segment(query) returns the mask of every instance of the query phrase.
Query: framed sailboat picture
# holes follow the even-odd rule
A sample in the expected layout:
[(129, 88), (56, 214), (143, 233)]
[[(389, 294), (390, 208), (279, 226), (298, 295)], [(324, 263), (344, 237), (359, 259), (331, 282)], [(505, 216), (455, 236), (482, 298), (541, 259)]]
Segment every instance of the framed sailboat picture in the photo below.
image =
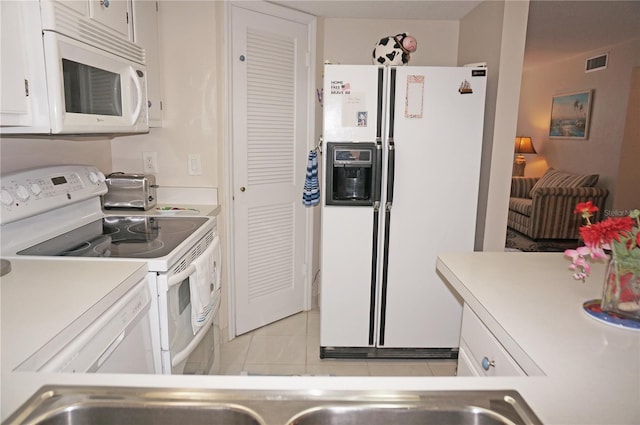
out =
[(589, 90), (580, 92), (570, 93), (553, 96), (552, 102), (549, 133), (549, 138), (583, 139), (587, 139), (590, 119), (592, 90)]

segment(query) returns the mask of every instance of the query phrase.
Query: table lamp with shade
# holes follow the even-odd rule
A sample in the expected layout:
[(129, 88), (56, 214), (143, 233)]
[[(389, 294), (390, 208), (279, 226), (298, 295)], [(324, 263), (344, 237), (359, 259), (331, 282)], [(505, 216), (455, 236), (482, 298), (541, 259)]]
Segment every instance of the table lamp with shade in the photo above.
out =
[(515, 146), (514, 151), (516, 155), (513, 167), (513, 176), (524, 176), (524, 172), (526, 164), (525, 158), (523, 154), (535, 154), (537, 153), (532, 143), (531, 137), (515, 137)]

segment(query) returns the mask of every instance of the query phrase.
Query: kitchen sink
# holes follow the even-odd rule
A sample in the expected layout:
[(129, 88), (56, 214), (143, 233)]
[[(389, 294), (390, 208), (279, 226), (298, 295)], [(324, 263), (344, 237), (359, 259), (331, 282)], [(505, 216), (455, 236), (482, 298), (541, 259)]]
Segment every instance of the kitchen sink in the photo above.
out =
[(31, 423), (44, 425), (101, 424), (137, 424), (170, 425), (182, 424), (187, 425), (212, 424), (257, 425), (266, 425), (263, 421), (253, 413), (241, 407), (227, 404), (202, 406), (185, 405), (181, 406), (177, 405), (137, 405), (133, 404), (113, 405), (112, 403), (92, 402), (65, 407), (49, 412)]
[(405, 425), (458, 425), (462, 424), (485, 425), (512, 425), (516, 423), (505, 416), (486, 409), (470, 406), (454, 409), (443, 410), (430, 408), (426, 406), (421, 407), (366, 405), (345, 407), (341, 406), (323, 407), (311, 409), (298, 415), (290, 421), (288, 425), (351, 425), (355, 424), (378, 425), (400, 424)]
[(44, 386), (5, 421), (2, 425), (69, 425), (86, 424), (109, 425), (113, 424), (196, 425), (352, 425), (360, 424), (375, 425), (401, 424), (406, 425), (465, 425), (541, 425), (540, 421), (516, 391), (426, 391), (386, 392), (330, 391), (221, 390), (82, 386)]

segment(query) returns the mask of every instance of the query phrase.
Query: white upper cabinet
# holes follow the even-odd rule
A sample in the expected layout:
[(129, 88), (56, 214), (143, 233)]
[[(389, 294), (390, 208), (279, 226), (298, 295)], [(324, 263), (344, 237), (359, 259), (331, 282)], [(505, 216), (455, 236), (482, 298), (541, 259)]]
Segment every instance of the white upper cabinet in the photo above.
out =
[(39, 96), (46, 96), (46, 88), (42, 42), (42, 38), (38, 23), (33, 20), (39, 17), (37, 1), (0, 1), (0, 42), (0, 62), (2, 66), (0, 74), (0, 126), (5, 127), (29, 127), (48, 126), (48, 111), (33, 100)]
[(103, 24), (116, 32), (124, 38), (133, 42), (132, 26), (130, 17), (131, 13), (131, 0), (88, 0), (89, 4), (89, 16), (94, 20)]
[[(75, 22), (80, 22), (78, 19), (68, 23), (55, 17), (57, 16), (77, 16), (88, 20), (94, 31), (99, 27), (106, 29), (111, 35), (129, 41), (133, 41), (133, 35), (131, 13), (131, 0), (40, 0), (42, 7), (48, 10), (58, 10), (61, 8), (67, 9), (66, 14), (50, 13), (43, 14), (43, 24), (44, 28), (60, 30)], [(83, 36), (81, 28), (72, 25), (73, 30), (78, 32), (78, 36)]]
[(134, 0), (132, 4), (133, 22), (133, 41), (138, 45), (145, 49), (147, 73), (147, 91), (149, 110), (149, 127), (162, 127), (162, 78), (160, 60), (159, 29), (159, 14), (161, 5), (159, 1), (139, 0)]
[(11, 64), (11, 66), (4, 66), (0, 74), (2, 91), (0, 90), (2, 114), (2, 124), (19, 125), (21, 120), (28, 119), (29, 112), (28, 93), (28, 86), (29, 82), (28, 75), (26, 53), (23, 47), (25, 43), (24, 28), (22, 20), (22, 12), (18, 3), (14, 2), (0, 2), (1, 33), (0, 50), (2, 64)]

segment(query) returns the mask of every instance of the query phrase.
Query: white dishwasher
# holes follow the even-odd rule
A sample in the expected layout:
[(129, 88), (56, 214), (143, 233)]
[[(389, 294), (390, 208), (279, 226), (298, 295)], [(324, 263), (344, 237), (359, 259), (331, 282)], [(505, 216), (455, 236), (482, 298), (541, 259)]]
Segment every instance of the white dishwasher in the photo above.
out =
[[(15, 370), (24, 371), (82, 373), (155, 373), (151, 332), (150, 308), (152, 299), (147, 281), (142, 279), (80, 332), (74, 335), (67, 331), (62, 332), (26, 360)], [(84, 321), (82, 315), (77, 321)]]

